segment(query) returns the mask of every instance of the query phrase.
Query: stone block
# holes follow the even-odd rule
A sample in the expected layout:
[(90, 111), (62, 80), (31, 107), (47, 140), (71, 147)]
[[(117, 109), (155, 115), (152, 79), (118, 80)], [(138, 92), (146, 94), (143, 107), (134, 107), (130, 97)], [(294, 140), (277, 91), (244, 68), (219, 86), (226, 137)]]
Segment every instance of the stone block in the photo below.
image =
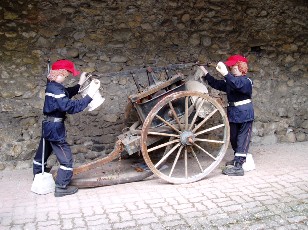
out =
[(266, 145), (276, 144), (278, 140), (277, 136), (274, 134), (269, 134), (271, 135), (266, 135), (262, 138), (261, 139), (261, 144)]

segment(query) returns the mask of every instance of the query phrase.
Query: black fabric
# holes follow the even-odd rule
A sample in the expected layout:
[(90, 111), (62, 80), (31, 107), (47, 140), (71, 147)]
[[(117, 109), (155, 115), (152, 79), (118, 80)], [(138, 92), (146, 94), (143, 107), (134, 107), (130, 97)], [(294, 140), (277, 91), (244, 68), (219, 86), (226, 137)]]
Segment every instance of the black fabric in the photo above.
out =
[[(248, 99), (251, 99), (252, 95), (252, 81), (246, 76), (235, 77), (229, 73), (225, 76), (225, 80), (218, 80), (212, 77), (209, 73), (203, 77), (208, 83), (213, 88), (221, 91), (226, 92), (228, 101), (228, 103), (232, 103)], [(254, 120), (254, 114), (253, 103), (248, 103), (248, 104), (237, 106), (229, 106), (227, 109), (227, 113), (229, 121), (235, 123), (240, 123)]]
[(53, 141), (65, 141), (66, 135), (65, 124), (62, 122), (57, 122), (43, 121), (42, 123), (43, 131), (42, 136), (46, 139), (44, 140)]
[[(63, 166), (67, 168), (73, 168), (73, 159), (70, 147), (66, 141), (53, 141), (45, 140), (45, 146), (44, 161), (47, 162), (48, 157), (54, 152), (56, 155), (59, 162), (61, 166)], [(57, 186), (65, 188), (69, 183), (71, 179), (73, 174), (73, 170), (64, 170), (60, 168), (59, 169), (57, 173), (57, 177), (55, 182)], [(43, 138), (41, 138), (41, 140), (35, 156), (34, 159), (37, 163), (42, 163), (43, 144)], [(42, 166), (37, 164), (33, 163), (33, 171), (34, 175), (42, 172)]]
[[(252, 130), (252, 126), (253, 122), (251, 120), (250, 122), (238, 123), (233, 123), (231, 122), (229, 123), (230, 127), (230, 140), (232, 148), (233, 149), (235, 153), (242, 153), (247, 155), (249, 148)], [(246, 159), (246, 157), (239, 156), (235, 156), (234, 160), (237, 162), (244, 163)]]
[(62, 84), (55, 82), (49, 82), (46, 87), (46, 93), (44, 105), (43, 110), (44, 115), (54, 117), (65, 118), (66, 113), (73, 114), (83, 111), (88, 105), (93, 99), (87, 95), (83, 98), (79, 100), (71, 100), (72, 96), (76, 95), (80, 86), (78, 84), (74, 87), (69, 88), (65, 88)]

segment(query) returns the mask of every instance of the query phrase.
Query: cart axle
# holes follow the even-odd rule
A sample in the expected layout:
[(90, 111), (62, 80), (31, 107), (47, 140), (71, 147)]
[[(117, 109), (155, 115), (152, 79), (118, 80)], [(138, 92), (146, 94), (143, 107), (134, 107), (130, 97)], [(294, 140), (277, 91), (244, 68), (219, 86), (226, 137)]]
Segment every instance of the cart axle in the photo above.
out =
[(193, 133), (194, 132), (189, 131), (185, 131), (183, 132), (182, 132), (180, 136), (181, 144), (185, 146), (189, 145), (193, 145), (195, 137)]

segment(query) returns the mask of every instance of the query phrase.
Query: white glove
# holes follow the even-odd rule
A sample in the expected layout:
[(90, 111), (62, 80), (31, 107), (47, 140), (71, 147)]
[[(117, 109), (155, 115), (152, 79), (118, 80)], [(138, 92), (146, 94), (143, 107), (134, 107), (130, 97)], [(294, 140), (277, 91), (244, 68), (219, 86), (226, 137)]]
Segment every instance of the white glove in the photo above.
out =
[(82, 74), (80, 76), (79, 82), (78, 83), (80, 86), (83, 85), (86, 80), (87, 77), (86, 76), (87, 73), (86, 72), (82, 72)]
[(222, 76), (226, 76), (228, 73), (228, 72), (227, 68), (223, 62), (218, 62), (217, 67), (216, 65), (216, 70), (221, 73)]
[(100, 81), (97, 79), (93, 79), (90, 84), (88, 89), (87, 94), (93, 99), (94, 96), (99, 89), (100, 87)]
[(208, 72), (205, 68), (204, 66), (199, 66), (199, 67), (204, 73), (204, 77)]

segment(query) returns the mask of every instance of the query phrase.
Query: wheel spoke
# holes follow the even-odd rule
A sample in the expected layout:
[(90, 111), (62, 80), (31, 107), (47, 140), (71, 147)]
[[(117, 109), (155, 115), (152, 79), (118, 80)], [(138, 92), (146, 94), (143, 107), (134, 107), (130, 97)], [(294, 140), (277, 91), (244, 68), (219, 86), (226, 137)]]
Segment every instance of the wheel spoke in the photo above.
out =
[[(167, 152), (171, 149), (172, 145), (169, 145), (165, 148), (163, 156), (165, 156)], [(175, 140), (175, 137), (170, 137), (169, 141), (171, 141)]]
[(175, 118), (181, 130), (183, 130), (182, 124), (181, 124), (179, 119), (173, 106), (170, 100), (169, 102), (169, 106), (173, 114), (173, 115)]
[(174, 130), (179, 133), (181, 133), (181, 131), (180, 131), (175, 127), (167, 121), (158, 115), (155, 115), (156, 119), (157, 118), (170, 127)]
[[(200, 111), (202, 107), (205, 100), (201, 99), (201, 103), (200, 103), (194, 116), (190, 126), (189, 129), (190, 130), (191, 130), (193, 126)], [(196, 102), (198, 100), (197, 98)]]
[(177, 143), (181, 140), (177, 139), (175, 140), (173, 140), (160, 145), (156, 146), (152, 148), (148, 149), (148, 152), (150, 152), (166, 146), (174, 143)]
[[(153, 107), (143, 123), (142, 130), (139, 131), (141, 136), (140, 140), (140, 144), (143, 157), (146, 163), (154, 174), (160, 178), (166, 181), (177, 184), (188, 183), (194, 182), (204, 178), (216, 168), (223, 158), (229, 145), (230, 129), (225, 111), (219, 102), (208, 95), (201, 92), (198, 92), (194, 91), (187, 91), (173, 92), (165, 96)], [(168, 169), (162, 169), (164, 165), (168, 165)], [(160, 123), (160, 125), (155, 124)]]
[(188, 169), (187, 154), (187, 148), (185, 148), (184, 156), (185, 160), (185, 178), (188, 178)]
[(173, 129), (167, 126), (162, 126), (158, 127), (150, 127), (148, 131), (149, 132), (172, 132), (173, 130)]
[(175, 166), (176, 165), (179, 158), (181, 152), (183, 148), (183, 146), (181, 146), (178, 151), (178, 152), (174, 161), (171, 169), (169, 175), (169, 177), (171, 177), (174, 170)]
[(195, 141), (205, 142), (214, 143), (218, 143), (223, 144), (224, 142), (225, 141), (213, 140), (207, 139), (195, 138)]
[(201, 173), (204, 171), (202, 167), (200, 161), (199, 163), (199, 159), (198, 159), (196, 154), (192, 147), (190, 145), (190, 148), (194, 157), (196, 160), (201, 171)]
[(167, 133), (153, 132), (148, 132), (149, 135), (166, 136), (167, 137), (175, 137), (179, 138), (181, 136), (174, 134)]
[(193, 102), (192, 102), (191, 106), (188, 107), (188, 115), (189, 113), (188, 117), (194, 110), (195, 103), (197, 101), (195, 101)]
[(205, 150), (200, 146), (198, 144), (194, 143), (194, 147), (195, 146), (205, 153), (214, 160), (216, 161), (216, 158)]
[(187, 97), (189, 96), (185, 97), (185, 130), (189, 129), (188, 128), (188, 100), (189, 98)]
[(195, 138), (197, 136), (205, 133), (211, 131), (225, 126), (225, 124), (222, 124), (215, 126), (208, 129), (206, 129), (197, 133), (195, 133)]
[[(188, 116), (186, 117), (189, 117), (191, 115), (194, 110), (194, 104), (191, 104), (193, 105), (189, 106), (188, 111)], [(180, 122), (182, 125), (185, 121), (184, 122), (185, 118), (185, 115), (180, 118)]]
[(217, 109), (216, 109), (212, 111), (207, 117), (203, 119), (203, 121), (198, 124), (193, 130), (192, 132), (196, 132), (196, 130), (197, 130), (210, 118), (219, 110)]
[(179, 147), (181, 144), (179, 143), (173, 147), (166, 155), (162, 157), (160, 161), (155, 164), (156, 169), (161, 163), (162, 163), (173, 153), (175, 149)]

